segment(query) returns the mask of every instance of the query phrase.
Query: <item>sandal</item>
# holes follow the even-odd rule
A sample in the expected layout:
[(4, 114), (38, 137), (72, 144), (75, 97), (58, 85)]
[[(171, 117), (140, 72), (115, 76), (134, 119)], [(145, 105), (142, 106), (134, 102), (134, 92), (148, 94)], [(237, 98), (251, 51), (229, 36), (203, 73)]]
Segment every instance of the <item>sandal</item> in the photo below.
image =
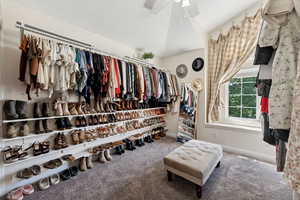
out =
[(26, 168), (18, 172), (17, 173), (17, 177), (19, 178), (26, 179), (30, 178), (34, 175), (31, 169), (30, 168)]

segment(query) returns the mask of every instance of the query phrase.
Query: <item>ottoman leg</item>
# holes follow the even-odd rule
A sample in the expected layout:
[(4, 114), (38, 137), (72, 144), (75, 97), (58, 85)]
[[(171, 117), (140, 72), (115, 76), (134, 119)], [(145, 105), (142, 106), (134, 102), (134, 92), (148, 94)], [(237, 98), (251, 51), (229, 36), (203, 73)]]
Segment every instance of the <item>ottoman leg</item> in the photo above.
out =
[(200, 199), (202, 196), (202, 186), (196, 185), (196, 193), (198, 198)]
[(173, 176), (172, 172), (168, 171), (167, 172), (168, 181), (172, 182), (171, 181), (173, 180)]
[(219, 168), (221, 164), (221, 161), (219, 161), (216, 167), (217, 168)]

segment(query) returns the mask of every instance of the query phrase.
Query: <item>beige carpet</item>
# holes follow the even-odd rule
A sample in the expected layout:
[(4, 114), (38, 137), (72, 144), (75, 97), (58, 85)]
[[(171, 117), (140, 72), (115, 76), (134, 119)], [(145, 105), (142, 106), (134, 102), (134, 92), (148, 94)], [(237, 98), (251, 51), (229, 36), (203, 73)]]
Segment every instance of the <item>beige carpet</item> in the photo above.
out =
[[(104, 164), (96, 163), (93, 169), (81, 173), (76, 177), (51, 187), (45, 191), (39, 191), (25, 198), (27, 200), (31, 199), (34, 200), (190, 200), (197, 199), (195, 193), (195, 186), (187, 181), (179, 177), (175, 177), (173, 182), (168, 182), (163, 165), (162, 158), (179, 145), (171, 138), (165, 138), (152, 144), (148, 144), (132, 152), (128, 151), (121, 156), (115, 155), (112, 162)], [(230, 154), (225, 154), (220, 168), (216, 169), (205, 186), (203, 192), (202, 200), (292, 200), (291, 191), (288, 186), (283, 180), (282, 174), (275, 172), (275, 166), (268, 164)]]

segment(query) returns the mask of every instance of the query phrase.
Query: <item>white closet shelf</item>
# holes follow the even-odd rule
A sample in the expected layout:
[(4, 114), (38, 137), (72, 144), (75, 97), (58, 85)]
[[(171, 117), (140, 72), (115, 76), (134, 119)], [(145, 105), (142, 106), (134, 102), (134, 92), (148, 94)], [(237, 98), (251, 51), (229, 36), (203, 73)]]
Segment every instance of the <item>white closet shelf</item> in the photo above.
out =
[(4, 147), (10, 145), (6, 145), (4, 144), (13, 141), (22, 140), (24, 140), (32, 138), (37, 138), (46, 136), (50, 136), (54, 134), (61, 133), (65, 133), (77, 130), (88, 130), (97, 128), (109, 125), (117, 125), (128, 122), (136, 120), (142, 120), (165, 116), (167, 114), (163, 114), (159, 115), (155, 115), (141, 118), (137, 118), (133, 119), (120, 121), (116, 122), (101, 124), (89, 126), (83, 127), (76, 127), (68, 129), (62, 130), (55, 130), (51, 132), (40, 134), (34, 134), (34, 133), (27, 136), (18, 137), (12, 138), (8, 138), (2, 139), (3, 145)]
[(193, 134), (191, 134), (191, 133), (180, 130), (179, 131), (178, 130), (179, 134), (184, 134), (182, 135), (187, 136), (193, 138)]
[(129, 110), (119, 111), (109, 112), (95, 113), (91, 114), (73, 115), (55, 116), (46, 117), (32, 118), (28, 118), (12, 120), (3, 120), (2, 123), (11, 123), (24, 122), (29, 121), (44, 120), (55, 119), (68, 117), (69, 118), (78, 117), (82, 117), (98, 115), (116, 114), (117, 113), (124, 113), (138, 111), (143, 111), (159, 109), (165, 109), (165, 107), (157, 107), (155, 108), (141, 109)]
[(40, 165), (50, 160), (60, 158), (65, 155), (71, 154), (73, 155), (87, 150), (94, 147), (109, 143), (119, 141), (134, 135), (144, 132), (149, 131), (155, 128), (165, 125), (165, 123), (158, 123), (158, 124), (127, 132), (104, 138), (98, 138), (95, 140), (88, 142), (83, 143), (76, 145), (71, 145), (68, 147), (64, 149), (56, 150), (52, 150), (48, 153), (37, 156), (33, 156), (24, 160), (22, 160), (15, 162), (3, 165), (4, 170), (4, 174), (8, 174), (15, 173), (20, 170), (29, 167), (33, 165)]

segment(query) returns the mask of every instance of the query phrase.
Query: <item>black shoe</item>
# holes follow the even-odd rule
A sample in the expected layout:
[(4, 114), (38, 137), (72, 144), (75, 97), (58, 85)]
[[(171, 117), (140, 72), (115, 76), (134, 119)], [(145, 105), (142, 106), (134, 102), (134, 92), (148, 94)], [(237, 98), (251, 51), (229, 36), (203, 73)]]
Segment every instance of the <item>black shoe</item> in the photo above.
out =
[(50, 114), (49, 103), (44, 102), (43, 104), (42, 102), (42, 110), (41, 108), (42, 112), (42, 116), (45, 117), (49, 117)]
[(120, 146), (121, 152), (122, 154), (126, 152), (125, 151), (123, 147), (123, 145)]
[(74, 166), (69, 169), (70, 171), (71, 176), (75, 176), (78, 175), (79, 170), (77, 166)]
[(42, 125), (45, 133), (48, 133), (52, 131), (52, 129), (51, 131), (48, 127), (48, 120), (42, 120)]
[(66, 125), (63, 118), (60, 118), (56, 119), (56, 123), (55, 121), (58, 130), (62, 130), (66, 129)]
[(71, 178), (71, 174), (70, 169), (65, 169), (67, 170), (62, 171), (60, 174), (61, 179), (65, 181), (70, 179)]
[(16, 101), (16, 112), (19, 116), (18, 115), (19, 119), (23, 119), (27, 118), (26, 113), (27, 113), (26, 108), (27, 110), (27, 105), (25, 101)]
[(40, 120), (36, 120), (35, 122), (34, 120), (34, 130), (35, 134), (39, 134), (42, 133), (40, 125)]
[(7, 119), (10, 120), (18, 119), (19, 117), (19, 116), (16, 111), (16, 101), (10, 100), (6, 101), (5, 101), (4, 105), (4, 109), (6, 116)]
[(73, 127), (68, 117), (65, 117), (63, 120), (67, 129), (71, 129)]
[(34, 118), (38, 118), (41, 117), (41, 113), (38, 103), (34, 103), (34, 107), (33, 116)]
[(120, 154), (121, 156), (122, 152), (121, 146), (117, 146), (116, 148), (116, 152), (119, 156)]
[(86, 118), (85, 117), (81, 117), (80, 122), (81, 120), (81, 127), (84, 127), (88, 125), (87, 122)]

